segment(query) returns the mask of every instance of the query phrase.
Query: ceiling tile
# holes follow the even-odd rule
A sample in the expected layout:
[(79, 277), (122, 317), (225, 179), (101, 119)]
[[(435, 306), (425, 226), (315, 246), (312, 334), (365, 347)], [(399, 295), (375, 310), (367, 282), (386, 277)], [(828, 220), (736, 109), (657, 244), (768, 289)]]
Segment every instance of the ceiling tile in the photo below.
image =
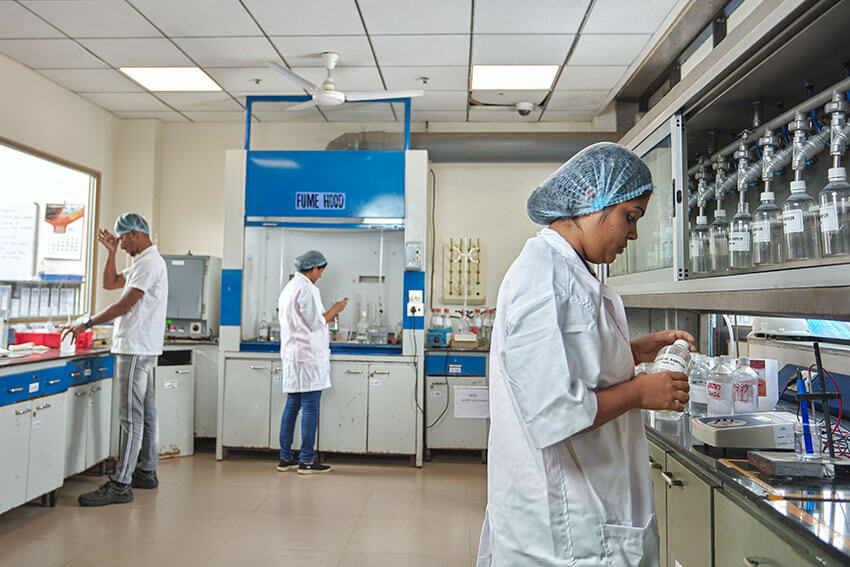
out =
[(355, 3), (351, 0), (323, 0), (319, 2), (312, 0), (243, 0), (245, 5), (268, 35), (302, 35), (306, 36), (325, 35), (359, 35), (365, 33)]
[(193, 66), (192, 62), (176, 47), (169, 40), (162, 38), (131, 38), (127, 39), (83, 39), (79, 42), (91, 50), (114, 67), (143, 67), (166, 66)]
[(77, 38), (136, 37), (161, 37), (160, 33), (124, 0), (76, 0), (72, 2), (65, 0), (30, 0), (22, 2), (28, 7), (71, 37)]
[[(413, 89), (438, 90), (463, 90), (467, 88), (468, 80), (468, 70), (466, 66), (403, 67), (382, 66), (381, 70), (388, 88), (392, 90)], [(428, 77), (427, 83), (423, 85), (420, 77)]]
[(605, 98), (608, 94), (608, 90), (589, 91), (583, 90), (574, 91), (566, 90), (554, 91), (547, 107), (552, 110), (596, 110), (604, 102)]
[(258, 67), (265, 66), (268, 61), (279, 61), (279, 56), (267, 39), (262, 37), (229, 38), (174, 38), (174, 42), (201, 66), (226, 67)]
[(470, 108), (469, 122), (536, 122), (538, 118), (540, 111), (536, 110), (525, 116), (521, 116), (512, 108), (491, 107), (487, 108)]
[(531, 33), (554, 34), (572, 34), (577, 32), (591, 0), (535, 0), (533, 4), (511, 0), (476, 0), (473, 33)]
[(493, 34), (475, 34), (472, 41), (473, 49), (472, 64), (491, 65), (562, 64), (576, 35), (570, 34), (553, 35), (535, 34), (497, 35)]
[(411, 120), (420, 122), (424, 121), (445, 122), (466, 122), (466, 110), (451, 110), (447, 111), (429, 110), (413, 110)]
[(108, 66), (70, 39), (22, 39), (20, 40), (0, 40), (0, 53), (32, 68), (103, 68)]
[(588, 122), (593, 119), (596, 113), (592, 110), (574, 111), (552, 110), (547, 110), (543, 115), (541, 122)]
[(426, 2), (400, 2), (396, 0), (358, 0), (369, 35), (388, 34), (423, 34), (470, 33), (471, 0), (430, 0)]
[(156, 94), (159, 98), (176, 109), (182, 111), (243, 111), (242, 107), (226, 93), (218, 92), (164, 92)]
[(196, 122), (212, 122), (241, 123), (245, 123), (245, 112), (231, 111), (184, 111), (180, 110), (193, 121)]
[(468, 64), (469, 54), (469, 35), (384, 35), (371, 37), (379, 65), (410, 66), (463, 66)]
[(289, 65), (294, 67), (299, 66), (310, 67), (314, 66), (323, 67), (321, 53), (327, 51), (337, 52), (340, 56), (337, 65), (350, 67), (369, 66), (374, 65), (374, 60), (368, 40), (364, 34), (357, 36), (314, 36), (310, 37), (298, 36), (275, 36), (270, 38)]
[(118, 112), (157, 111), (165, 111), (169, 108), (149, 93), (82, 93), (81, 96), (102, 107), (108, 110)]
[(176, 112), (172, 111), (135, 111), (131, 112), (115, 112), (116, 115), (123, 119), (158, 119), (165, 122), (188, 122), (188, 120)]
[(416, 110), (465, 110), (467, 105), (467, 91), (427, 91), (423, 97), (412, 98), (412, 108)]
[(144, 92), (143, 88), (119, 72), (109, 69), (46, 69), (39, 72), (51, 80), (68, 89), (75, 92)]
[(526, 101), (535, 104), (539, 104), (543, 102), (549, 91), (547, 90), (530, 90), (528, 91), (520, 90), (494, 91), (488, 90), (483, 91), (471, 91), (471, 98), (481, 102), (493, 104), (508, 104), (512, 105), (518, 102)]
[(238, 0), (133, 0), (133, 4), (167, 35), (172, 36), (200, 37), (207, 36), (261, 36), (262, 32), (254, 22), (250, 15), (242, 6)]
[(264, 94), (293, 95), (303, 95), (304, 91), (282, 75), (266, 67), (254, 68), (215, 68), (209, 67), (204, 69), (222, 88), (235, 95), (260, 95)]
[(323, 109), (327, 117), (329, 122), (359, 122), (363, 123), (374, 122), (394, 122), (396, 121), (389, 104), (379, 105), (371, 105), (365, 109), (358, 109), (355, 105), (345, 104), (340, 107), (336, 107)]
[(620, 0), (596, 0), (583, 30), (586, 33), (594, 34), (599, 33), (603, 34), (654, 33), (678, 0), (643, 0), (639, 2), (624, 2)]
[(0, 2), (0, 38), (39, 38), (62, 37), (62, 33), (16, 2)]
[[(333, 77), (339, 90), (346, 91), (371, 90), (383, 90), (383, 86), (380, 80), (380, 76), (375, 67), (338, 67), (333, 70)], [(293, 71), (317, 85), (319, 85), (325, 80), (327, 73), (326, 69), (319, 67), (294, 67)]]
[(563, 89), (568, 90), (609, 90), (614, 87), (629, 67), (623, 66), (587, 66), (567, 65), (564, 69), (555, 90)]
[(300, 123), (325, 123), (326, 121), (316, 108), (312, 108), (299, 111), (288, 112), (276, 110), (266, 111), (259, 111), (255, 113), (256, 117), (263, 122), (277, 122)]
[(629, 66), (637, 56), (650, 37), (646, 34), (624, 35), (602, 35), (582, 34), (579, 39), (575, 50), (569, 61), (569, 64), (578, 65), (614, 65)]

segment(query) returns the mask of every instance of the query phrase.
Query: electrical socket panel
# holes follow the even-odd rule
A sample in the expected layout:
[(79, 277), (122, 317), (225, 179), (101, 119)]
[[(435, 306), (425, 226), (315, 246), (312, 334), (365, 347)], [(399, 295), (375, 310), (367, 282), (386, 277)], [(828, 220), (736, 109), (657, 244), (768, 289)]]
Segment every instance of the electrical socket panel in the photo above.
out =
[(467, 305), (483, 305), (486, 301), (486, 281), (487, 267), (485, 246), (477, 239), (467, 238), (465, 239), (452, 239), (447, 243), (443, 245), (442, 280), (442, 292), (441, 299), (444, 304), (464, 304), (464, 291), (468, 296), (466, 301)]

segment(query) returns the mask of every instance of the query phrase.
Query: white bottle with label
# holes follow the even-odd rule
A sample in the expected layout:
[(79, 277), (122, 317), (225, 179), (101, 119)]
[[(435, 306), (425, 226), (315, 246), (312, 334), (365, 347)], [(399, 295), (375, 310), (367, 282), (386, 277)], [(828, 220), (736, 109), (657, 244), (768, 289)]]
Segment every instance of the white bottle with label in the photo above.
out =
[(760, 197), (761, 205), (754, 211), (752, 226), (753, 263), (757, 266), (775, 264), (780, 264), (784, 262), (784, 239), (782, 229), (782, 212), (774, 201), (774, 192), (763, 192)]
[(818, 224), (818, 206), (815, 201), (806, 191), (806, 184), (804, 180), (790, 182), (791, 194), (783, 204), (783, 229), (785, 240), (786, 256), (788, 260), (795, 260), (816, 259), (820, 257), (820, 250)]
[[(688, 374), (692, 362), (692, 358), (690, 354), (688, 342), (682, 339), (678, 339), (672, 344), (664, 347), (660, 349), (650, 369), (650, 374), (655, 374), (663, 372), (676, 372)], [(677, 420), (682, 416), (682, 412), (666, 410), (656, 410), (656, 419), (669, 420)]]
[(819, 210), (820, 216), (820, 226), (824, 256), (830, 256), (850, 254), (850, 186), (847, 182), (846, 171), (843, 167), (829, 168), (829, 182), (819, 194), (820, 204)]
[(707, 415), (711, 417), (733, 415), (734, 411), (733, 404), (734, 397), (731, 376), (735, 369), (735, 360), (729, 357), (719, 357), (717, 362), (710, 372), (707, 384)]
[(749, 212), (749, 204), (743, 201), (739, 203), (738, 212), (734, 215), (730, 226), (729, 239), (730, 265), (731, 269), (746, 269), (753, 267), (753, 262), (751, 248), (751, 224), (752, 218)]
[(743, 414), (754, 413), (758, 411), (758, 374), (749, 366), (749, 359), (745, 358), (739, 358), (737, 367), (731, 375), (731, 379), (733, 391), (733, 410), (735, 414)]

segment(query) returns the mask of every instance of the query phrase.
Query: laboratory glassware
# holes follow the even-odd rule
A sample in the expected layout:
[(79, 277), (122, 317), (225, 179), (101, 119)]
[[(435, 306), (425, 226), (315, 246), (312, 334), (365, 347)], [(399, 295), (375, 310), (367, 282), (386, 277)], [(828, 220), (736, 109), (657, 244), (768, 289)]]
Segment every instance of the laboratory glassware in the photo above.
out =
[(760, 197), (761, 203), (754, 213), (752, 224), (752, 251), (754, 266), (784, 263), (784, 238), (782, 226), (782, 212), (774, 201), (774, 192), (763, 192)]
[(794, 446), (796, 456), (803, 459), (817, 459), (821, 457), (823, 444), (820, 432), (820, 428), (815, 420), (809, 419), (808, 423), (800, 422), (793, 424)]
[(751, 247), (751, 226), (752, 218), (749, 212), (749, 204), (743, 200), (743, 194), (736, 213), (733, 217), (730, 226), (729, 237), (730, 267), (733, 269), (746, 269), (753, 267), (753, 261)]
[(733, 405), (733, 409), (735, 414), (755, 413), (758, 409), (758, 374), (750, 367), (748, 358), (739, 358), (737, 366), (731, 376), (732, 385), (734, 394)]
[(373, 307), (374, 311), (370, 326), (369, 327), (369, 344), (387, 344), (388, 340), (388, 329), (384, 323), (382, 302), (378, 301)]
[[(673, 344), (661, 348), (650, 368), (650, 374), (655, 374), (663, 372), (676, 372), (687, 374), (691, 366), (692, 360), (689, 350), (689, 345), (687, 341), (678, 338)], [(682, 412), (666, 410), (657, 410), (656, 419), (667, 420), (675, 420), (681, 418)]]
[(690, 252), (691, 270), (695, 273), (704, 273), (709, 272), (711, 268), (709, 234), (709, 228), (707, 222), (707, 217), (700, 215), (697, 218), (697, 224), (690, 232)]
[(850, 254), (850, 186), (847, 182), (846, 171), (843, 167), (829, 168), (829, 182), (820, 192), (819, 197), (820, 205), (819, 210), (822, 250), (823, 256), (832, 256), (846, 254)]
[(8, 324), (8, 312), (5, 308), (0, 311), (0, 349), (8, 349), (8, 337), (9, 333)]
[(816, 259), (820, 257), (819, 234), (817, 228), (818, 207), (815, 201), (806, 191), (806, 184), (804, 180), (790, 182), (791, 194), (783, 204), (783, 227), (786, 256), (788, 260), (795, 260)]
[(707, 416), (707, 392), (706, 387), (712, 364), (712, 359), (703, 354), (695, 354), (693, 357), (694, 361), (689, 374), (689, 415), (696, 417)]
[(719, 357), (714, 366), (709, 373), (706, 386), (707, 390), (707, 416), (717, 416), (732, 415), (734, 411), (733, 406), (734, 393), (731, 380), (731, 376), (735, 369), (735, 364), (734, 359), (727, 357)]
[(259, 324), (258, 328), (257, 337), (259, 341), (270, 341), (271, 321), (269, 317), (265, 314), (264, 314)]
[(369, 308), (367, 304), (366, 308), (361, 308), (358, 320), (355, 329), (355, 342), (361, 344), (367, 344), (369, 341), (369, 327), (368, 316)]
[(709, 228), (710, 244), (711, 268), (713, 272), (721, 272), (728, 271), (729, 267), (729, 222), (727, 218), (725, 209), (719, 208), (715, 211), (715, 218)]

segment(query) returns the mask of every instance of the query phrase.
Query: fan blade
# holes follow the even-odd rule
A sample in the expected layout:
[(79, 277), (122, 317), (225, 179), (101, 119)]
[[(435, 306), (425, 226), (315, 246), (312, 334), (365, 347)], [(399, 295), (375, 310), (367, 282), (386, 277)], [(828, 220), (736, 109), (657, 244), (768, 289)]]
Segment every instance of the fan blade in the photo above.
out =
[(424, 94), (424, 90), (401, 90), (397, 91), (354, 91), (345, 93), (346, 101), (380, 100), (401, 98), (416, 97), (422, 96)]
[(315, 100), (310, 100), (308, 101), (302, 102), (286, 108), (285, 111), (297, 111), (316, 106)]
[(319, 87), (306, 79), (276, 62), (268, 62), (267, 66), (272, 69), (278, 72), (311, 93), (320, 89)]

